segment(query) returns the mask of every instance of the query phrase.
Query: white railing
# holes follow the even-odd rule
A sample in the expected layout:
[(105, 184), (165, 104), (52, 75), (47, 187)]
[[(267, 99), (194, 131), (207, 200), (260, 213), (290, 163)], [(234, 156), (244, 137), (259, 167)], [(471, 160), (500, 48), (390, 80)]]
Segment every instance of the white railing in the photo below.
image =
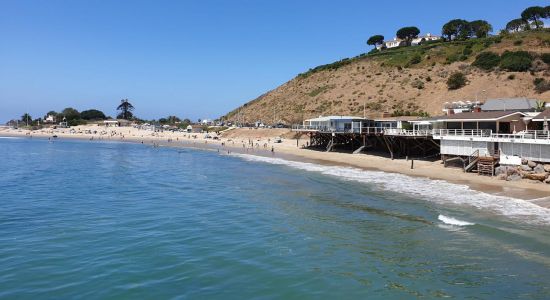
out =
[(548, 131), (536, 130), (526, 130), (517, 133), (507, 134), (492, 134), (491, 137), (496, 138), (513, 139), (526, 140), (524, 139), (537, 140), (550, 140), (550, 134)]
[(384, 134), (386, 135), (405, 136), (432, 136), (434, 132), (433, 130), (409, 130), (393, 128), (390, 128), (385, 130)]
[(330, 126), (326, 126), (306, 125), (293, 125), (292, 128), (293, 131), (312, 131), (330, 133), (361, 133), (361, 128), (359, 127), (345, 128), (337, 128)]
[(492, 133), (492, 130), (488, 129), (436, 129), (434, 130), (433, 131), (433, 136), (454, 136), (475, 137), (491, 137)]

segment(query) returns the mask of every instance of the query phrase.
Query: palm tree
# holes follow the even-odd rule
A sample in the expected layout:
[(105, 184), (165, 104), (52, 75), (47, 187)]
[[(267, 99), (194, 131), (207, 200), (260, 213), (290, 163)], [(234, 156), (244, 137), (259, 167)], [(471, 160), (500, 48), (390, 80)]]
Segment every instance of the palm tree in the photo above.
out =
[(128, 99), (123, 99), (122, 98), (121, 103), (117, 108), (117, 110), (121, 111), (121, 112), (117, 117), (127, 120), (131, 119), (133, 116), (132, 112), (134, 109), (133, 105), (130, 103)]
[(21, 120), (23, 123), (24, 121), (27, 126), (28, 126), (30, 121), (31, 125), (32, 123), (32, 117), (27, 113), (25, 113), (25, 114), (21, 116)]
[(546, 106), (546, 102), (544, 101), (536, 101), (535, 110), (535, 111), (540, 112), (544, 111)]

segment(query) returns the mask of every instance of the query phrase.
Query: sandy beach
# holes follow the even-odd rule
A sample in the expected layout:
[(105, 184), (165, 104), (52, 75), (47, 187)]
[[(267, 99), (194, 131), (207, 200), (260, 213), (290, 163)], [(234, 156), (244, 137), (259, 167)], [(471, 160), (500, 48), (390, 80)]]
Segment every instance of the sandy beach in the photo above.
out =
[[(252, 129), (246, 128), (232, 129), (222, 132), (219, 136), (215, 133), (208, 133), (213, 138), (205, 139), (205, 133), (189, 133), (165, 131), (157, 132), (130, 127), (107, 127), (95, 125), (87, 125), (60, 129), (45, 129), (32, 131), (19, 129), (0, 128), (0, 136), (33, 137), (54, 139), (54, 135), (59, 139), (72, 138), (74, 139), (135, 142), (155, 146), (186, 147), (243, 153), (264, 156), (274, 156), (290, 160), (310, 162), (326, 165), (346, 166), (381, 171), (448, 181), (454, 183), (466, 185), (475, 190), (493, 194), (526, 200), (543, 207), (550, 208), (550, 185), (538, 182), (524, 180), (516, 182), (499, 180), (495, 177), (480, 176), (472, 173), (464, 173), (460, 168), (444, 168), (440, 161), (427, 161), (415, 160), (411, 170), (411, 160), (399, 159), (392, 160), (377, 154), (355, 154), (317, 151), (303, 148), (307, 140), (302, 138), (298, 140), (291, 138), (292, 134), (289, 129)], [(282, 143), (273, 143), (274, 137), (283, 137)]]

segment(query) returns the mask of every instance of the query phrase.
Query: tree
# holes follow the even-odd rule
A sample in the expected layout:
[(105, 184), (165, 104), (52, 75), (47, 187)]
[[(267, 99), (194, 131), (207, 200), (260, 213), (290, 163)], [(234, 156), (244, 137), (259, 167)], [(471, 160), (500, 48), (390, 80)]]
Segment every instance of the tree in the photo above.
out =
[(94, 109), (91, 109), (83, 111), (80, 113), (80, 117), (85, 120), (105, 120), (106, 118), (105, 114), (101, 111)]
[(173, 115), (167, 117), (167, 121), (169, 124), (173, 124), (177, 122), (180, 122), (181, 121), (180, 118), (176, 117), (178, 116), (171, 116)]
[(537, 29), (539, 29), (540, 25), (539, 20), (547, 17), (547, 9), (539, 6), (534, 6), (526, 9), (521, 13), (522, 20), (534, 22)]
[(122, 98), (121, 103), (117, 108), (117, 110), (122, 111), (118, 114), (117, 118), (125, 119), (126, 120), (130, 120), (133, 116), (132, 110), (133, 111), (134, 110), (134, 106), (130, 103), (128, 99), (123, 99)]
[(66, 122), (67, 121), (77, 120), (80, 119), (80, 113), (76, 109), (69, 107), (67, 108), (66, 108), (62, 111), (62, 115), (66, 118)]
[(416, 27), (412, 26), (410, 27), (404, 27), (398, 30), (396, 34), (396, 36), (400, 39), (405, 40), (405, 41), (407, 45), (411, 45), (412, 40), (417, 37), (419, 36), (420, 30)]
[(384, 42), (384, 36), (382, 35), (375, 35), (373, 36), (372, 36), (368, 39), (367, 44), (370, 45), (375, 46), (375, 49), (377, 45), (382, 45)]
[(519, 31), (524, 28), (524, 26), (528, 25), (528, 24), (525, 20), (521, 19), (515, 19), (510, 21), (509, 21), (506, 26), (506, 30), (510, 32), (515, 32)]
[(454, 19), (443, 25), (442, 30), (442, 35), (447, 36), (447, 40), (451, 41), (455, 39), (465, 39), (471, 36), (471, 27), (469, 22), (465, 20), (459, 19)]
[(26, 113), (25, 114), (21, 116), (21, 122), (23, 122), (28, 125), (31, 124), (32, 124), (32, 120), (33, 120), (30, 114)]
[(477, 20), (470, 22), (470, 24), (469, 24), (473, 34), (478, 38), (483, 38), (488, 36), (489, 32), (492, 32), (493, 30), (492, 26), (487, 21), (483, 20)]

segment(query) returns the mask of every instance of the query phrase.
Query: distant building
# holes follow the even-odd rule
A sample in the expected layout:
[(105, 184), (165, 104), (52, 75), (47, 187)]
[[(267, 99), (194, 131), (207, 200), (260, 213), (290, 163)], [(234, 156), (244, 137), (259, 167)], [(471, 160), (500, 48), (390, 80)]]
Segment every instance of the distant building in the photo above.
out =
[(433, 35), (429, 33), (427, 33), (427, 34), (423, 36), (419, 36), (416, 38), (412, 40), (412, 45), (419, 45), (427, 41), (433, 41), (441, 39), (441, 37), (436, 35)]
[(56, 121), (56, 117), (54, 115), (48, 114), (44, 119), (44, 123), (55, 123)]
[[(380, 50), (384, 48), (389, 48), (387, 49), (403, 46), (407, 45), (406, 44), (405, 40), (400, 39), (396, 37), (393, 38), (395, 39), (386, 41), (382, 44), (375, 47), (379, 50)], [(411, 41), (411, 45), (415, 46), (427, 41), (432, 41), (441, 39), (441, 37), (427, 33), (426, 35), (420, 36), (419, 36)]]

